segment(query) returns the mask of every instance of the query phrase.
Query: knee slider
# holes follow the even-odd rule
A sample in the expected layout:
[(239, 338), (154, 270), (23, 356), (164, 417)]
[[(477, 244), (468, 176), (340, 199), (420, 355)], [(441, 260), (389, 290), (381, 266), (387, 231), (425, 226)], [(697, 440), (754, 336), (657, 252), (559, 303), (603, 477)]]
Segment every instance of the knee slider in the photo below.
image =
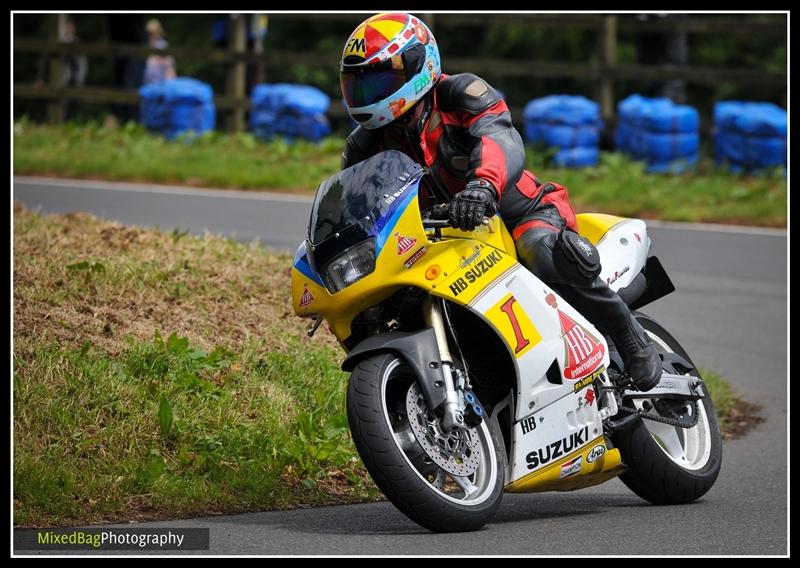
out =
[(557, 236), (553, 249), (553, 261), (556, 268), (562, 277), (574, 282), (592, 282), (600, 274), (601, 266), (599, 253), (595, 246), (586, 238), (573, 231), (563, 230)]

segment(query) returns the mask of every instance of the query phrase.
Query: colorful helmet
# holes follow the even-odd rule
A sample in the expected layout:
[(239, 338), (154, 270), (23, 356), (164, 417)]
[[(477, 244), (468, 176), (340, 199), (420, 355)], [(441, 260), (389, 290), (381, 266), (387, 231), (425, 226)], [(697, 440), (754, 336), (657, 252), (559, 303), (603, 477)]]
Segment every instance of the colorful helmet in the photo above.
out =
[(369, 130), (377, 129), (390, 123), (404, 114), (429, 91), (433, 88), (442, 73), (439, 52), (433, 35), (426, 25), (416, 17), (402, 13), (382, 13), (367, 19), (355, 29), (346, 42), (340, 62), (340, 82), (345, 102), (353, 119)]

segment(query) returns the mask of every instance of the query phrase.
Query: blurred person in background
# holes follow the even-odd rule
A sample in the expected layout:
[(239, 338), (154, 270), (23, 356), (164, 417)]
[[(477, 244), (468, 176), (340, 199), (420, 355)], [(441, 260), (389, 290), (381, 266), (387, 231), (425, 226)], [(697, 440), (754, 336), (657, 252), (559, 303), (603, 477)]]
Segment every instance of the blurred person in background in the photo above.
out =
[(493, 87), (471, 72), (449, 76), (442, 73), (438, 45), (429, 28), (420, 19), (405, 13), (387, 13), (374, 16), (361, 23), (346, 41), (340, 60), (340, 83), (348, 111), (359, 125), (348, 137), (342, 160), (343, 170), (382, 151), (392, 149), (402, 151), (428, 170), (420, 186), (419, 203), (423, 209), (438, 203), (449, 203), (450, 223), (455, 227), (469, 232), (481, 224), (484, 217), (500, 213), (513, 237), (520, 262), (585, 315), (599, 330), (613, 339), (627, 370), (639, 390), (651, 390), (661, 377), (661, 362), (653, 342), (632, 315), (627, 305), (600, 277), (599, 253), (592, 243), (577, 233), (576, 218), (564, 185), (542, 181), (525, 168), (525, 151), (522, 139), (512, 123), (508, 107)]
[[(151, 55), (146, 59), (143, 81), (145, 85), (173, 79), (176, 77), (175, 61), (173, 57), (168, 55)], [(156, 49), (166, 49), (169, 43), (164, 39), (165, 33), (163, 27), (158, 19), (150, 19), (146, 25), (149, 47)]]
[[(73, 87), (84, 87), (89, 68), (87, 56), (79, 54), (71, 53), (60, 56), (60, 76), (56, 78), (56, 88)], [(43, 54), (38, 61), (35, 85), (40, 88), (44, 88), (49, 83), (51, 58), (49, 54)], [(67, 18), (59, 34), (59, 43), (66, 44), (75, 44), (79, 42), (73, 18)], [(65, 105), (64, 116), (68, 119), (74, 106), (72, 101), (66, 101)]]

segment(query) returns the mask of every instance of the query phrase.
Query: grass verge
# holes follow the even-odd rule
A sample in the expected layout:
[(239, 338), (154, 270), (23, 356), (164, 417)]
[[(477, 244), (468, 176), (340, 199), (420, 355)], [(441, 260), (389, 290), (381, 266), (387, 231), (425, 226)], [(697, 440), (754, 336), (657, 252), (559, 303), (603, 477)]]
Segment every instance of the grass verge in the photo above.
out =
[[(159, 519), (365, 501), (382, 498), (362, 467), (349, 435), (344, 407), (346, 375), (337, 368), (341, 354), (332, 336), (322, 329), (311, 343), (304, 335), (304, 323), (292, 314), (289, 298), (289, 256), (226, 239), (130, 228), (82, 214), (42, 216), (17, 206), (14, 212), (14, 340), (13, 345), (14, 525), (28, 527)], [(708, 382), (720, 412), (734, 412), (738, 404), (724, 381)]]
[(757, 425), (765, 420), (760, 414), (761, 406), (742, 399), (735, 393), (729, 383), (727, 383), (721, 375), (708, 369), (699, 369), (700, 375), (705, 383), (711, 395), (718, 418), (723, 439), (728, 440), (738, 438)]
[[(210, 132), (193, 140), (168, 141), (132, 123), (120, 128), (91, 124), (56, 127), (36, 125), (24, 120), (14, 124), (14, 174), (151, 182), (226, 188), (267, 189), (312, 194), (323, 179), (338, 171), (345, 140), (331, 137), (318, 145), (302, 141), (290, 145), (279, 139), (265, 144), (248, 133), (228, 134)], [(598, 167), (579, 169), (560, 169), (548, 167), (548, 151), (528, 148), (527, 165), (543, 180), (556, 181), (568, 187), (573, 205), (579, 211), (595, 211), (627, 216), (677, 221), (733, 223), (737, 224), (785, 227), (787, 219), (787, 183), (784, 177), (775, 173), (757, 177), (729, 173), (706, 160), (693, 172), (680, 175), (646, 174), (643, 165), (617, 153), (602, 153)]]
[(14, 523), (20, 526), (48, 526), (121, 520), (149, 519), (363, 501), (379, 497), (351, 444), (344, 408), (345, 375), (336, 366), (341, 357), (332, 337), (321, 331), (313, 343), (303, 336), (303, 321), (293, 316), (288, 298), (290, 257), (223, 239), (132, 229), (98, 220), (87, 215), (40, 216), (17, 207), (15, 211), (14, 304)]

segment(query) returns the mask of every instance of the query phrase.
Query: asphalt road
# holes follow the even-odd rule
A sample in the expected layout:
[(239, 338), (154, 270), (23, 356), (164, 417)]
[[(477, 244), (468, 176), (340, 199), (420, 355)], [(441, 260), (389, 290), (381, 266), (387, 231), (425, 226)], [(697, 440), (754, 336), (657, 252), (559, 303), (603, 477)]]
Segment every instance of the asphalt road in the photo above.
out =
[[(656, 507), (642, 501), (617, 480), (579, 492), (507, 495), (494, 521), (476, 533), (435, 535), (412, 523), (387, 503), (335, 507), (138, 524), (133, 526), (180, 527), (210, 527), (212, 554), (508, 554), (621, 555), (625, 554), (708, 555), (788, 555), (787, 492), (788, 449), (787, 444), (787, 240), (785, 232), (648, 223), (655, 250), (678, 290), (642, 310), (661, 322), (687, 349), (697, 365), (720, 371), (741, 395), (761, 405), (767, 421), (742, 439), (724, 443), (722, 472), (713, 488), (700, 501), (686, 506)], [(45, 212), (86, 211), (128, 224), (221, 233), (243, 240), (259, 239), (265, 245), (292, 252), (304, 236), (311, 200), (295, 197), (96, 182), (45, 180), (16, 177), (14, 181), (14, 199)]]

